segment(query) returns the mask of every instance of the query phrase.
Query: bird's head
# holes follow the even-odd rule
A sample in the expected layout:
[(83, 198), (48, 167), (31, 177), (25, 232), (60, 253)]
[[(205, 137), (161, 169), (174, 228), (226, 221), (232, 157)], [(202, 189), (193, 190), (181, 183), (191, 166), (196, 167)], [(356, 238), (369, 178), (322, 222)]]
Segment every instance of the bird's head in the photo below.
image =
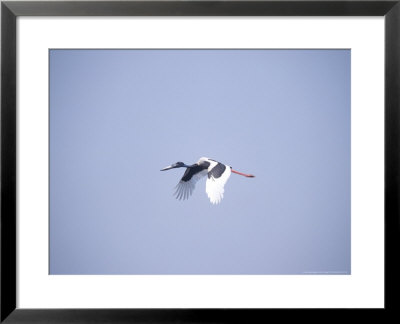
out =
[(164, 171), (169, 170), (174, 168), (187, 167), (185, 168), (191, 167), (187, 165), (182, 162), (177, 162), (175, 163), (160, 170), (160, 171)]

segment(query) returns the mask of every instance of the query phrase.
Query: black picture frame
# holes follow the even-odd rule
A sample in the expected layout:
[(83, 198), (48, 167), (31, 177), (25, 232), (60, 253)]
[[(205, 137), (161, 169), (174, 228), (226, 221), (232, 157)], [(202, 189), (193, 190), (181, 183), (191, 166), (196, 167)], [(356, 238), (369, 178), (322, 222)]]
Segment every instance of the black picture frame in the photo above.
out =
[(155, 322), (159, 323), (240, 322), (252, 323), (268, 320), (272, 313), (290, 311), (310, 321), (310, 315), (323, 316), (323, 311), (335, 314), (339, 310), (295, 309), (105, 309), (23, 309), (16, 308), (16, 180), (16, 55), (16, 20), (18, 16), (384, 16), (385, 22), (385, 181), (385, 309), (363, 310), (345, 310), (349, 313), (357, 311), (357, 316), (380, 319), (398, 310), (399, 269), (400, 225), (399, 185), (400, 139), (400, 0), (351, 0), (347, 1), (325, 0), (311, 0), (307, 1), (295, 0), (223, 1), (164, 1), (1, 1), (1, 242), (1, 262), (0, 321), (6, 323), (130, 323)]

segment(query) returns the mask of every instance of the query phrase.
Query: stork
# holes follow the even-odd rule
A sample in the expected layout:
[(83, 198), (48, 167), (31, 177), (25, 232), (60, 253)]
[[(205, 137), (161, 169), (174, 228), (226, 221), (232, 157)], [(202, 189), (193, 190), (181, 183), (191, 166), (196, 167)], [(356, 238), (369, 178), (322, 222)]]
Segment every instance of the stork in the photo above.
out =
[(212, 204), (218, 204), (222, 200), (224, 192), (224, 187), (232, 172), (247, 177), (254, 177), (254, 175), (242, 173), (232, 169), (232, 167), (221, 163), (215, 160), (203, 157), (198, 160), (198, 162), (192, 165), (187, 165), (182, 162), (177, 162), (160, 170), (161, 171), (184, 167), (186, 170), (183, 176), (177, 185), (176, 190), (174, 194), (177, 199), (182, 200), (188, 199), (193, 192), (197, 181), (207, 175), (206, 188), (206, 192)]

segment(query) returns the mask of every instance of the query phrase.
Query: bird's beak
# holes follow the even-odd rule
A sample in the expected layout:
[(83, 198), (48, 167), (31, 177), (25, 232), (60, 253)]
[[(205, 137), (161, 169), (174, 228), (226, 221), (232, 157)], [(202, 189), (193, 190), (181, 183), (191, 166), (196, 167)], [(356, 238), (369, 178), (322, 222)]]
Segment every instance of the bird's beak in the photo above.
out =
[(170, 165), (172, 166), (168, 166), (160, 170), (160, 171), (164, 171), (169, 170), (176, 167), (175, 165)]

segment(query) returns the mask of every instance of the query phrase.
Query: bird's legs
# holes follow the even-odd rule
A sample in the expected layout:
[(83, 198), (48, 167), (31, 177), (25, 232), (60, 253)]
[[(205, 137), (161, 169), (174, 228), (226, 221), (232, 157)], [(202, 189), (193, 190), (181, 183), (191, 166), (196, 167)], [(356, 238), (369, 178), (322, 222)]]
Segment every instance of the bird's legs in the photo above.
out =
[(231, 172), (241, 175), (247, 177), (255, 177), (255, 176), (251, 174), (247, 174), (236, 171), (232, 169), (231, 168)]

